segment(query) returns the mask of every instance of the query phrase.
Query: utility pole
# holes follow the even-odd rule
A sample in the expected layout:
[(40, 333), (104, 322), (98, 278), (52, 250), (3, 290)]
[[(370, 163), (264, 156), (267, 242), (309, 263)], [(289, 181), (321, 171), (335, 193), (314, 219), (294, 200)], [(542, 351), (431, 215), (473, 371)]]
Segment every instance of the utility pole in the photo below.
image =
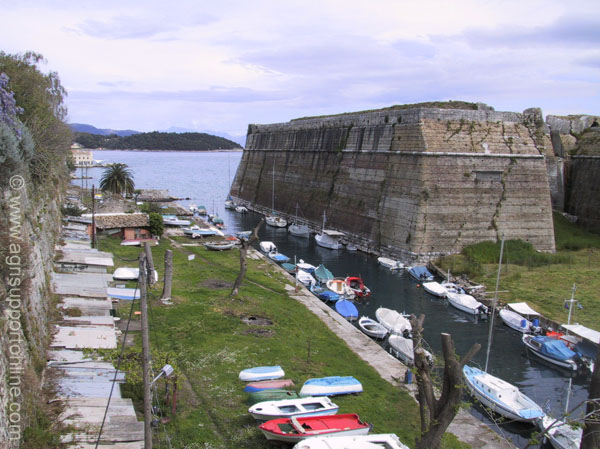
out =
[(141, 251), (139, 258), (139, 280), (140, 296), (141, 318), (142, 350), (142, 366), (143, 372), (144, 394), (144, 449), (152, 449), (152, 431), (151, 426), (152, 422), (151, 405), (151, 398), (150, 361), (150, 351), (148, 321), (147, 292), (147, 265), (145, 252)]
[(94, 186), (93, 184), (91, 193), (92, 199), (92, 240), (91, 244), (92, 248), (96, 248), (95, 241), (96, 228), (95, 223), (95, 184)]

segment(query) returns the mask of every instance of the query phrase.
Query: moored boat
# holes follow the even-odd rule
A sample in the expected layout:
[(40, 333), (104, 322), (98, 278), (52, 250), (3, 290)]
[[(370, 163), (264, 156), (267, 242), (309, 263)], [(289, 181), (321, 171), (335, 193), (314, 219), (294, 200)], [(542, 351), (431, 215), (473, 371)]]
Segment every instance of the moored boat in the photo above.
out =
[(381, 307), (376, 310), (376, 317), (379, 322), (391, 333), (399, 334), (408, 336), (412, 330), (410, 322), (405, 315), (401, 314), (394, 310)]
[[(397, 334), (389, 335), (388, 341), (390, 349), (390, 353), (397, 357), (409, 366), (414, 366), (414, 344), (412, 339)], [(429, 351), (425, 350), (425, 355), (429, 362), (433, 364), (433, 356)]]
[(327, 288), (343, 297), (351, 299), (356, 296), (353, 290), (346, 283), (345, 279), (339, 278), (334, 278), (326, 281)]
[(535, 328), (531, 322), (519, 314), (507, 308), (499, 310), (499, 316), (503, 322), (505, 324), (515, 330), (522, 333), (530, 333), (534, 332)]
[(248, 412), (258, 421), (267, 421), (272, 419), (298, 417), (314, 416), (333, 415), (338, 412), (339, 407), (327, 397), (306, 397), (304, 398), (290, 399), (262, 402), (255, 404), (249, 408)]
[(235, 211), (239, 213), (244, 214), (248, 212), (248, 209), (244, 206), (236, 206), (235, 209)]
[(289, 257), (275, 250), (268, 253), (268, 257), (272, 260), (278, 263), (289, 262)]
[(332, 273), (325, 266), (321, 264), (314, 271), (314, 275), (317, 280), (322, 283), (326, 283), (329, 280), (333, 279), (334, 277)]
[(287, 226), (287, 221), (283, 218), (278, 215), (276, 215), (270, 214), (272, 215), (267, 215), (265, 220), (267, 225), (274, 227), (281, 228), (283, 228)]
[(348, 287), (353, 291), (355, 295), (361, 298), (365, 298), (370, 296), (371, 290), (364, 284), (363, 280), (359, 277), (354, 276), (352, 277), (345, 277), (345, 281)]
[(472, 296), (467, 294), (461, 293), (457, 293), (448, 291), (447, 296), (448, 302), (454, 307), (460, 310), (473, 315), (486, 315), (488, 312), (488, 308), (484, 305), (478, 301)]
[(313, 265), (305, 262), (304, 261), (303, 259), (300, 259), (297, 264), (297, 267), (307, 272), (312, 274), (315, 270), (317, 268)]
[(342, 297), (325, 287), (320, 286), (316, 285), (312, 285), (309, 290), (320, 299), (326, 302), (334, 302), (342, 299)]
[(468, 389), (472, 395), (484, 405), (493, 411), (503, 416), (513, 420), (532, 423), (541, 418), (545, 415), (540, 406), (531, 399), (525, 395), (515, 386), (503, 380), (489, 374), (477, 368), (465, 365), (463, 371)]
[(343, 245), (340, 240), (346, 235), (344, 233), (334, 230), (329, 230), (325, 229), (326, 216), (324, 211), (323, 218), (323, 223), (321, 233), (315, 235), (315, 240), (318, 245), (330, 249), (342, 249)]
[(401, 262), (390, 258), (384, 257), (380, 257), (377, 259), (379, 264), (391, 270), (395, 270), (402, 269), (404, 268), (404, 264)]
[(248, 393), (258, 392), (259, 391), (273, 389), (285, 389), (294, 386), (294, 382), (289, 379), (278, 379), (276, 380), (270, 380), (250, 382), (244, 387), (244, 391)]
[(300, 391), (300, 395), (309, 396), (326, 396), (359, 393), (363, 391), (362, 385), (358, 380), (351, 376), (331, 376), (327, 377), (310, 379), (305, 382)]
[(197, 207), (197, 213), (201, 215), (207, 215), (207, 210), (205, 206), (201, 205)]
[(316, 281), (314, 277), (309, 273), (303, 270), (298, 269), (296, 273), (296, 278), (299, 282), (308, 287), (312, 286), (312, 285), (316, 284)]
[(368, 434), (372, 426), (369, 424), (361, 421), (358, 415), (354, 414), (337, 415), (306, 417), (296, 417), (276, 419), (268, 421), (260, 425), (259, 428), (268, 440), (273, 440), (291, 443), (295, 443), (310, 437), (332, 435), (344, 436), (363, 435)]
[(408, 269), (409, 274), (415, 279), (419, 281), (433, 281), (434, 277), (425, 266), (413, 266)]
[(259, 367), (255, 367), (242, 370), (239, 374), (239, 379), (243, 381), (256, 381), (277, 379), (284, 376), (284, 370), (279, 366), (261, 366)]
[(538, 426), (542, 432), (546, 430), (545, 434), (542, 438), (549, 441), (553, 448), (558, 449), (580, 449), (583, 432), (582, 427), (574, 427), (563, 421), (557, 420), (547, 415), (538, 421)]
[(358, 317), (358, 311), (355, 305), (350, 301), (346, 299), (339, 299), (335, 304), (335, 308), (337, 312), (345, 318), (350, 321), (355, 321)]
[(276, 246), (273, 242), (269, 241), (261, 241), (259, 244), (260, 250), (266, 253), (269, 253), (273, 251), (277, 251), (277, 247)]
[(366, 316), (362, 316), (358, 321), (358, 325), (362, 332), (371, 337), (377, 339), (383, 339), (388, 334), (388, 330), (384, 326), (378, 322)]
[(566, 344), (562, 340), (558, 340), (551, 337), (543, 336), (535, 336), (524, 334), (522, 337), (523, 344), (536, 356), (548, 362), (571, 371), (577, 371), (579, 366), (577, 353), (568, 348)]
[(422, 284), (423, 288), (429, 293), (435, 296), (443, 298), (447, 296), (447, 292), (446, 288), (441, 285), (441, 284), (437, 282), (432, 281), (430, 282), (426, 282)]

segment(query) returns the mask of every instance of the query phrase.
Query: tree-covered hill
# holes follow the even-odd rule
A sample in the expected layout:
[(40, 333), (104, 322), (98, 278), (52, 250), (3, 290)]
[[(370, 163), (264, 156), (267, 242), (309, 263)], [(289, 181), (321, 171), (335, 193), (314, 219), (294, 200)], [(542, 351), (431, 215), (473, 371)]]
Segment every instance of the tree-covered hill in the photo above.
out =
[(107, 136), (92, 134), (77, 131), (74, 135), (74, 141), (86, 148), (95, 149), (101, 148), (110, 149), (119, 149), (126, 150), (130, 149), (151, 150), (176, 151), (208, 151), (212, 150), (242, 148), (239, 144), (230, 140), (220, 137), (203, 133), (172, 133), (156, 132), (142, 133), (121, 137), (113, 134)]

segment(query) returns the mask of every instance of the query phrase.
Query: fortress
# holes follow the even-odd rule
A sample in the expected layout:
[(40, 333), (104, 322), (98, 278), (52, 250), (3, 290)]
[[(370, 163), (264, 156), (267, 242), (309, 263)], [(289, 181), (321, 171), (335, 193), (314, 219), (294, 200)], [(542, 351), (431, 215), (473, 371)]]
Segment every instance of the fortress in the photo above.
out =
[[(564, 163), (554, 147), (576, 145), (569, 139), (574, 120), (554, 118), (564, 129), (551, 132), (539, 109), (528, 109), (522, 113), (498, 112), (483, 104), (451, 102), (447, 103), (398, 106), (378, 110), (293, 120), (287, 123), (264, 125), (249, 125), (246, 146), (230, 193), (235, 199), (258, 211), (270, 210), (274, 192), (274, 209), (289, 217), (293, 216), (297, 204), (315, 230), (319, 230), (324, 211), (327, 217), (327, 227), (345, 231), (362, 250), (409, 259), (422, 259), (460, 251), (464, 246), (484, 240), (521, 239), (532, 243), (537, 250), (551, 252), (555, 250), (552, 216), (552, 201), (563, 204), (569, 200), (564, 187)], [(593, 122), (585, 123), (583, 129), (593, 126)]]

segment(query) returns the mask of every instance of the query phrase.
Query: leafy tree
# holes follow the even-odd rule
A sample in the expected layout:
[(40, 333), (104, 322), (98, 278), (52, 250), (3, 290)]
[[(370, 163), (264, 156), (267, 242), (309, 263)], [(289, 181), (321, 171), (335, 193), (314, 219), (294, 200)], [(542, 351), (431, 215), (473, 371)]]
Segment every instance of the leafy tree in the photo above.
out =
[(149, 225), (150, 231), (152, 235), (161, 236), (164, 231), (164, 225), (163, 218), (161, 214), (152, 211), (149, 215)]
[(133, 174), (126, 164), (120, 163), (115, 163), (109, 165), (105, 170), (100, 181), (100, 189), (103, 191), (108, 191), (117, 194), (132, 194), (135, 189)]

